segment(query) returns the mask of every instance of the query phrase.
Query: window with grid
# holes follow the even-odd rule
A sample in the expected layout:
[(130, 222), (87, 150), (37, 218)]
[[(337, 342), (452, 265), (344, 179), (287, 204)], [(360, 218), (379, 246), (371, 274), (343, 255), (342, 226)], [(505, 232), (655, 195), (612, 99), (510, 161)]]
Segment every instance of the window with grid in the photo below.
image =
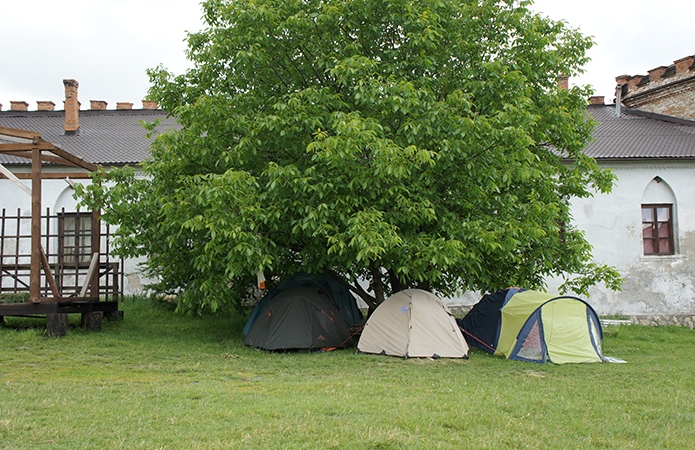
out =
[(92, 213), (64, 213), (60, 215), (60, 253), (63, 263), (71, 264), (78, 263), (89, 263), (92, 255)]
[(643, 247), (644, 255), (674, 255), (673, 224), (672, 204), (647, 204), (642, 206), (642, 225)]

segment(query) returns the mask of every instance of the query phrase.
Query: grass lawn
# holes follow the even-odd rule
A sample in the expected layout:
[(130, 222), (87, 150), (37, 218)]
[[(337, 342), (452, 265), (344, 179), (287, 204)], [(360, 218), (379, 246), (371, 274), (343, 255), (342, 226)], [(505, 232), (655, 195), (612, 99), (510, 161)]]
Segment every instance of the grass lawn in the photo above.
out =
[(241, 331), (245, 320), (225, 314), (203, 317), (175, 316), (167, 306), (140, 299), (130, 299), (123, 303), (125, 321), (104, 323), (102, 332), (89, 332), (76, 327), (80, 316), (72, 317), (68, 337), (46, 339), (44, 319), (5, 318), (7, 325), (0, 329), (0, 449), (506, 449), (535, 448), (570, 449), (605, 448), (628, 449), (695, 448), (695, 331), (674, 327), (652, 328), (633, 326), (607, 327), (603, 353), (627, 360), (628, 364), (547, 365), (510, 361), (472, 349), (469, 360), (426, 360), (355, 354), (354, 349), (326, 353), (273, 354), (244, 347)]

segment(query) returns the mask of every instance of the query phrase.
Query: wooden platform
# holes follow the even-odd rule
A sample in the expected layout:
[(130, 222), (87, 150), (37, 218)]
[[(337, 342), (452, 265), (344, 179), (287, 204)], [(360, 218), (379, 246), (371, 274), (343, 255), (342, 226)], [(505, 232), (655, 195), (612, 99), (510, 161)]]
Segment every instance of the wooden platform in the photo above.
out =
[(123, 312), (118, 310), (118, 301), (100, 301), (87, 297), (82, 298), (75, 297), (67, 299), (44, 299), (37, 303), (16, 303), (0, 304), (0, 323), (4, 323), (4, 316), (33, 317), (46, 317), (47, 331), (47, 336), (64, 336), (67, 331), (67, 324), (68, 314), (82, 314), (82, 327), (93, 330), (100, 330), (103, 317), (110, 317), (119, 319), (123, 318)]

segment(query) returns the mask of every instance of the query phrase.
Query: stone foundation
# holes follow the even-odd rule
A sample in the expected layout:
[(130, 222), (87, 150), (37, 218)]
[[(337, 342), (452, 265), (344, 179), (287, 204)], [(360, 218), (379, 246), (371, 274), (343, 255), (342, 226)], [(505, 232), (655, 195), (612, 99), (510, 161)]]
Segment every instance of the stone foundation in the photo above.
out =
[(682, 314), (645, 315), (637, 315), (631, 316), (631, 324), (635, 325), (650, 326), (665, 326), (670, 325), (687, 327), (695, 330), (695, 313), (684, 313)]

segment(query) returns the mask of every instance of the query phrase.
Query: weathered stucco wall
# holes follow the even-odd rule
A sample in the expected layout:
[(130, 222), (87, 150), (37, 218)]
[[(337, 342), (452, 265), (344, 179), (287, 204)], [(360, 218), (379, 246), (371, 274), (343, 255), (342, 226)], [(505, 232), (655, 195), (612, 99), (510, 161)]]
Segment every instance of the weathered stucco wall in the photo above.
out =
[[(695, 161), (627, 162), (601, 164), (607, 168), (611, 168), (617, 177), (617, 183), (610, 195), (597, 195), (590, 199), (575, 200), (573, 204), (573, 222), (585, 232), (588, 240), (594, 247), (593, 253), (595, 262), (616, 266), (625, 280), (622, 292), (613, 292), (600, 285), (591, 289), (589, 301), (599, 314), (670, 314), (695, 311), (695, 261), (692, 257), (695, 253)], [(675, 256), (644, 256), (642, 244), (641, 203), (668, 203), (672, 201), (674, 205), (674, 234)], [(556, 280), (549, 280), (549, 291), (556, 290), (560, 283)]]
[[(610, 195), (597, 195), (590, 199), (578, 199), (573, 202), (573, 221), (584, 233), (594, 248), (593, 253), (595, 262), (614, 265), (625, 279), (622, 292), (613, 292), (601, 286), (592, 288), (588, 300), (599, 314), (675, 314), (695, 311), (695, 161), (655, 162), (618, 162), (602, 165), (612, 169), (617, 178), (617, 183)], [(643, 256), (641, 224), (641, 204), (663, 202), (674, 202), (675, 225), (674, 229), (676, 254), (672, 256)], [(75, 210), (76, 202), (72, 197), (72, 188), (62, 180), (43, 180), (43, 208)], [(23, 215), (30, 216), (30, 200), (28, 195), (9, 180), (3, 179), (0, 183), (0, 209), (4, 208), (13, 215), (19, 207)], [(138, 261), (127, 260), (125, 270), (125, 294), (141, 292), (145, 281), (138, 267)], [(473, 305), (481, 298), (478, 292), (468, 292), (459, 296), (443, 300), (450, 306)], [(548, 279), (548, 292), (557, 293), (561, 280)], [(655, 184), (654, 178), (658, 176), (662, 182)]]

